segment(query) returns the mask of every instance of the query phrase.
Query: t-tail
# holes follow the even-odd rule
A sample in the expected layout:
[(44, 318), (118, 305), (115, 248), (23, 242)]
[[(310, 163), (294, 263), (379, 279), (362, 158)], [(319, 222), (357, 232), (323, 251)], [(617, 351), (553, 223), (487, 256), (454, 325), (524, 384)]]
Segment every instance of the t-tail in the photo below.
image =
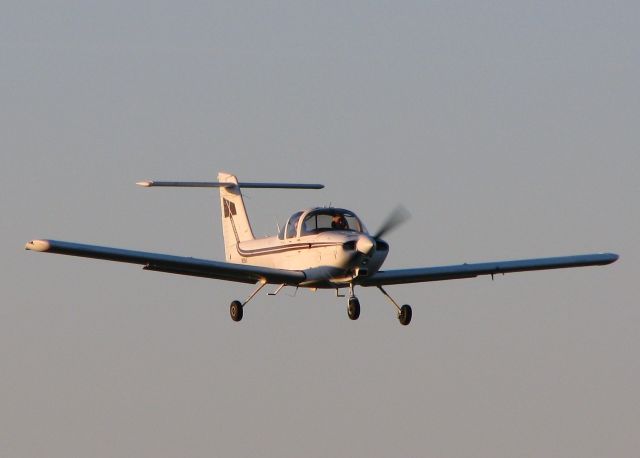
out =
[(284, 189), (322, 189), (325, 185), (319, 184), (285, 183), (239, 182), (236, 176), (223, 172), (218, 173), (218, 182), (193, 182), (171, 181), (141, 181), (136, 184), (145, 187), (194, 187), (219, 188), (223, 235), (225, 251), (225, 260), (233, 262), (241, 262), (241, 257), (238, 253), (238, 244), (242, 242), (255, 239), (253, 234), (242, 196), (241, 188)]

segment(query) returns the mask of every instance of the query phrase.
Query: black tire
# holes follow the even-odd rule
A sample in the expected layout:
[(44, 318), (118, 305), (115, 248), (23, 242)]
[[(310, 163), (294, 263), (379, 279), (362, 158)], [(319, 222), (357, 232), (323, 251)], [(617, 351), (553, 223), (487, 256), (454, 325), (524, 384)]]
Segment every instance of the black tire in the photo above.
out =
[(398, 318), (401, 324), (405, 326), (409, 324), (411, 322), (412, 314), (412, 310), (410, 306), (406, 304), (401, 307), (399, 314), (398, 312)]
[(242, 320), (243, 316), (243, 307), (241, 303), (239, 301), (235, 300), (230, 305), (230, 315), (233, 321), (238, 322)]
[(348, 306), (347, 310), (349, 318), (352, 320), (356, 320), (359, 318), (360, 314), (360, 307), (359, 300), (355, 297), (351, 297), (348, 302)]

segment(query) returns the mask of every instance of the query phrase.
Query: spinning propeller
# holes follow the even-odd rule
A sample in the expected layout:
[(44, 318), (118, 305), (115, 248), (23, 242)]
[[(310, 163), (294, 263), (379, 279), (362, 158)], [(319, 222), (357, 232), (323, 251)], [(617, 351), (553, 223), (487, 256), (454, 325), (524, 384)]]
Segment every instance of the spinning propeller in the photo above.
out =
[(370, 236), (361, 235), (356, 244), (356, 250), (364, 255), (368, 255), (372, 254), (373, 250), (381, 240), (382, 236), (392, 231), (407, 221), (410, 217), (410, 213), (403, 205), (399, 205), (387, 216), (382, 225), (374, 235)]
[(383, 237), (386, 233), (390, 232), (408, 220), (411, 216), (409, 211), (402, 205), (399, 205), (389, 214), (384, 222), (377, 232), (373, 236), (374, 239), (378, 240)]

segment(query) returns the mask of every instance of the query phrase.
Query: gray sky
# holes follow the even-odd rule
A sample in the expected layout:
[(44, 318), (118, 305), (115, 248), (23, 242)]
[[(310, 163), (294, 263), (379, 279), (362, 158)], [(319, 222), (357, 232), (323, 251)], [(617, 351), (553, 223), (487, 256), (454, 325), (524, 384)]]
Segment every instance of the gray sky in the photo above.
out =
[[(8, 457), (403, 456), (468, 457), (633, 457), (640, 447), (639, 279), (640, 59), (638, 2), (150, 2), (48, 2), (5, 2), (0, 20), (1, 241), (0, 369), (0, 455)], [(609, 267), (533, 273), (388, 288), (397, 301), (413, 304), (414, 320), (407, 329), (398, 324), (393, 307), (375, 290), (359, 289), (363, 315), (356, 323), (347, 319), (344, 301), (331, 292), (285, 291), (275, 298), (260, 295), (247, 307), (242, 324), (230, 321), (227, 304), (250, 294), (247, 285), (144, 272), (135, 266), (26, 252), (21, 248), (30, 238), (50, 238), (220, 259), (223, 253), (216, 192), (204, 190), (141, 190), (132, 183), (142, 179), (213, 180), (220, 169), (250, 181), (306, 181), (326, 183), (325, 191), (250, 191), (246, 201), (256, 234), (267, 235), (297, 208), (330, 203), (355, 210), (373, 231), (399, 201), (412, 211), (412, 220), (388, 237), (392, 250), (385, 267), (407, 267), (604, 251), (619, 252), (621, 261)]]

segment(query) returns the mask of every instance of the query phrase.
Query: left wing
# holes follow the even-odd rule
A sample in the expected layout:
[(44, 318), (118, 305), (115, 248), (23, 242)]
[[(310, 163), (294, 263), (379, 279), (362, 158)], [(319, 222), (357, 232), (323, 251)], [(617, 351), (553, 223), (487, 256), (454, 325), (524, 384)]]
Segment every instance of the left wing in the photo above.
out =
[(611, 264), (618, 259), (618, 255), (611, 253), (592, 254), (558, 257), (505, 261), (418, 268), (380, 271), (370, 276), (357, 279), (358, 284), (365, 286), (378, 286), (409, 283), (436, 281), (455, 279), (471, 278), (481, 275), (490, 275), (528, 271), (590, 266)]
[(297, 285), (306, 279), (306, 275), (301, 271), (278, 269), (215, 261), (193, 258), (99, 246), (52, 240), (32, 240), (25, 245), (25, 249), (35, 251), (54, 253), (144, 265), (144, 270), (156, 271), (193, 276), (210, 278), (254, 284), (258, 282), (293, 285)]

